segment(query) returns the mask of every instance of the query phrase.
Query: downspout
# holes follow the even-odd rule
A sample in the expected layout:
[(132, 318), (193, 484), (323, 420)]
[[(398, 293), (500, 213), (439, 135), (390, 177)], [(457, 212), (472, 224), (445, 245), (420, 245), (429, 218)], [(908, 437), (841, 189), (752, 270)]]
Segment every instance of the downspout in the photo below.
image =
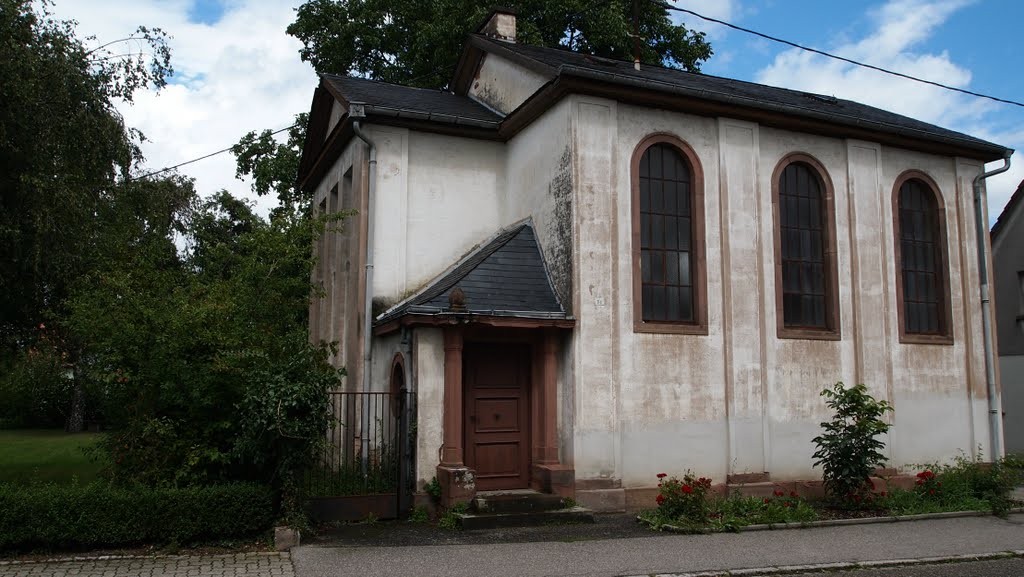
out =
[[(365, 271), (363, 332), (362, 392), (368, 394), (371, 390), (372, 336), (373, 321), (372, 314), (374, 264), (373, 266), (376, 172), (377, 167), (376, 144), (362, 131), (361, 120), (365, 118), (365, 111), (362, 104), (351, 104), (349, 114), (354, 120), (352, 126), (354, 134), (369, 146), (369, 167), (367, 201), (367, 218)], [(361, 433), (361, 462), (364, 478), (368, 473), (369, 442), (370, 426), (370, 402), (364, 397), (362, 404)]]
[(994, 170), (980, 174), (974, 178), (973, 183), (977, 250), (979, 270), (981, 309), (987, 389), (992, 461), (1002, 458), (1003, 451), (1001, 433), (1001, 403), (996, 391), (995, 362), (991, 322), (991, 312), (988, 261), (986, 242), (988, 227), (984, 217), (986, 198), (983, 180), (1006, 171), (1010, 168), (1010, 152), (1004, 156), (1004, 165)]

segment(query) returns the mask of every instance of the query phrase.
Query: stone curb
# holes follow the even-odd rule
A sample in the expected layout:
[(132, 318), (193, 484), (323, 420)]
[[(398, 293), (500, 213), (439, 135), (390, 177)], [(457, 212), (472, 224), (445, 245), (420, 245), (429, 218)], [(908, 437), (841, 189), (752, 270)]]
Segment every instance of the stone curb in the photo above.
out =
[(122, 560), (136, 560), (143, 559), (147, 560), (164, 559), (182, 559), (195, 557), (212, 558), (220, 558), (235, 557), (239, 555), (250, 556), (278, 556), (285, 559), (290, 559), (290, 553), (274, 551), (255, 551), (257, 552), (233, 553), (223, 553), (208, 555), (175, 555), (165, 554), (143, 555), (116, 555), (72, 556), (56, 557), (34, 560), (0, 560), (0, 567), (4, 566), (70, 562), (95, 561)]
[(779, 566), (725, 570), (678, 573), (662, 573), (651, 575), (638, 575), (630, 577), (751, 577), (781, 575), (800, 573), (827, 572), (845, 570), (895, 567), (976, 561), (994, 560), (1016, 558), (1024, 558), (1024, 550), (1013, 550), (997, 553), (975, 554), (873, 561), (848, 562)]
[[(937, 519), (993, 516), (993, 513), (985, 511), (954, 511), (911, 515), (902, 515), (882, 517), (873, 517), (811, 521), (799, 523), (784, 523), (760, 524), (737, 527), (735, 533), (770, 530), (784, 530), (823, 527), (857, 525), (915, 521)], [(663, 525), (662, 529), (668, 532), (679, 533), (690, 533), (690, 531), (671, 525)], [(1011, 514), (1024, 513), (1024, 507), (1011, 509), (1006, 513)], [(643, 522), (639, 516), (636, 520)]]

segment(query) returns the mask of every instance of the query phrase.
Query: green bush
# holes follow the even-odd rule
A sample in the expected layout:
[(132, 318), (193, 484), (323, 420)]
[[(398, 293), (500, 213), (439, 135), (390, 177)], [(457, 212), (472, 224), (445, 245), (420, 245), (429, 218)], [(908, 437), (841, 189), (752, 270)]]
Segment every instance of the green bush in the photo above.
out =
[(27, 486), (0, 484), (0, 550), (69, 549), (172, 543), (182, 544), (221, 540), (252, 535), (268, 529), (275, 518), (273, 492), (268, 488), (257, 484), (238, 483), (186, 488), (155, 488), (142, 486), (116, 487), (100, 481), (85, 485), (64, 485), (42, 484)]
[(0, 361), (0, 428), (50, 428), (63, 427), (71, 405), (72, 390), (71, 381), (65, 377), (65, 373), (60, 356), (54, 349), (41, 342), (39, 347), (29, 349), (12, 358)]
[(833, 387), (824, 389), (820, 395), (827, 398), (826, 404), (833, 412), (833, 420), (819, 424), (825, 432), (812, 440), (818, 449), (813, 455), (814, 465), (823, 467), (823, 483), (826, 493), (837, 503), (852, 507), (860, 507), (871, 500), (872, 492), (870, 477), (877, 467), (884, 465), (886, 459), (881, 452), (885, 444), (876, 437), (889, 431), (890, 425), (881, 420), (885, 413), (892, 411), (892, 407), (885, 401), (877, 401), (868, 393), (865, 384), (859, 384), (847, 389), (842, 382), (837, 382)]

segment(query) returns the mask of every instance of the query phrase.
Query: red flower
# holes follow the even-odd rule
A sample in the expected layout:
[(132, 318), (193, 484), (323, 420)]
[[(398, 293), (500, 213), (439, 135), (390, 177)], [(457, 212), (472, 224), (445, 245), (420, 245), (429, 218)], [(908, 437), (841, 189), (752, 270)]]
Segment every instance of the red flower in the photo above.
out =
[(885, 497), (887, 496), (887, 492), (886, 491), (883, 491), (879, 493), (881, 497)]
[(690, 485), (686, 484), (688, 485), (684, 485), (681, 487), (681, 491), (686, 494), (690, 494), (693, 492), (693, 488)]
[(773, 492), (773, 496), (777, 497), (781, 497), (785, 495), (784, 494), (783, 492), (778, 490), (774, 490)]
[(664, 495), (660, 494), (656, 497), (656, 501), (659, 506), (662, 505), (665, 500), (665, 499)]
[(659, 473), (655, 476), (660, 479), (667, 477), (666, 476), (668, 475), (664, 473)]
[(771, 501), (772, 500), (768, 498), (764, 498), (763, 502), (766, 504), (769, 504)]
[(930, 494), (928, 495), (935, 495), (935, 489), (929, 489), (928, 493)]
[(790, 493), (790, 497), (795, 498), (799, 497), (798, 496), (798, 495), (795, 491), (791, 491)]

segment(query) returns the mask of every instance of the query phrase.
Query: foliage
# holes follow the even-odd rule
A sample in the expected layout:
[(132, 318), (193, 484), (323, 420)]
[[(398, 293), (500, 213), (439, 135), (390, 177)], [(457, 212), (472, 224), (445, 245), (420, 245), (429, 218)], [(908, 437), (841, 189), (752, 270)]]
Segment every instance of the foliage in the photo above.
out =
[[(4, 365), (0, 373), (0, 428), (28, 427), (49, 428), (63, 427), (70, 409), (72, 392), (71, 382), (65, 375), (64, 357), (60, 351), (41, 338), (32, 347), (19, 351), (6, 360), (0, 358), (0, 365)], [(45, 332), (45, 326), (40, 324), (39, 333)]]
[(161, 30), (142, 27), (125, 38), (89, 49), (95, 38), (76, 38), (73, 22), (52, 19), (46, 1), (0, 0), (0, 129), (0, 294), (5, 295), (0, 308), (0, 356), (12, 356), (32, 341), (34, 329), (44, 322), (57, 331), (63, 305), (73, 282), (92, 266), (106, 244), (98, 240), (105, 234), (101, 216), (103, 206), (118, 195), (130, 171), (141, 158), (137, 144), (142, 134), (127, 129), (113, 104), (115, 100), (130, 102), (135, 91), (148, 87), (161, 87), (172, 72), (167, 38)]
[(938, 464), (926, 465), (922, 471), (917, 474), (913, 492), (919, 504), (936, 505), (944, 510), (989, 510), (998, 515), (1004, 515), (1012, 505), (1010, 493), (1024, 478), (1016, 460), (1012, 457), (1001, 459), (991, 463), (984, 462), (980, 454), (973, 460), (962, 453), (949, 464), (942, 465)]
[(295, 187), (308, 120), (308, 112), (296, 115), (293, 125), (288, 129), (288, 137), (284, 143), (274, 140), (274, 133), (270, 130), (265, 130), (258, 134), (254, 131), (248, 133), (230, 149), (236, 157), (236, 177), (241, 178), (248, 175), (252, 180), (251, 189), (258, 195), (276, 194), (281, 206), (278, 210), (288, 210), (309, 211), (313, 197)]
[(429, 495), (435, 504), (440, 502), (442, 495), (442, 489), (436, 475), (424, 486), (424, 492)]
[(460, 519), (468, 511), (468, 505), (465, 503), (456, 503), (442, 513), (438, 521), (438, 526), (443, 529), (450, 530), (455, 530), (460, 528)]
[(191, 543), (251, 535), (268, 529), (274, 520), (274, 495), (266, 486), (242, 483), (186, 488), (155, 488), (138, 485), (116, 487), (100, 481), (84, 485), (62, 485), (44, 484), (21, 486), (0, 483), (0, 550), (29, 550), (43, 547), (52, 549), (109, 547), (148, 543)]
[(415, 507), (410, 514), (409, 518), (409, 522), (414, 523), (424, 523), (428, 521), (430, 517), (428, 507), (420, 505)]
[(642, 511), (639, 518), (654, 529), (661, 530), (670, 527), (675, 531), (690, 533), (700, 533), (738, 530), (745, 526), (759, 524), (802, 523), (816, 520), (818, 515), (814, 507), (794, 492), (787, 493), (777, 490), (768, 498), (744, 497), (737, 494), (725, 497), (716, 497), (709, 495), (710, 479), (703, 478), (695, 479), (688, 472), (681, 481), (674, 477), (666, 479), (659, 474), (659, 493), (656, 499), (657, 509)]
[(327, 363), (327, 350), (309, 344), (306, 330), (313, 238), (324, 230), (326, 220), (315, 221), (287, 210), (268, 222), (255, 214), (249, 205), (224, 193), (176, 214), (188, 248), (183, 254), (174, 250), (171, 232), (151, 236), (123, 259), (112, 259), (86, 277), (72, 296), (69, 324), (83, 342), (83, 374), (102, 389), (103, 412), (115, 429), (104, 444), (111, 456), (111, 477), (118, 482), (172, 483), (179, 486), (235, 479), (258, 479), (279, 488), (295, 485), (297, 471), (311, 461), (329, 421), (326, 393), (341, 375)]
[[(467, 34), (472, 33), (492, 9), (493, 3), (479, 0), (443, 0), (428, 2), (413, 0), (309, 0), (298, 8), (295, 22), (286, 31), (302, 42), (301, 57), (319, 71), (362, 76), (393, 83), (434, 88), (444, 87), (458, 59)], [(621, 60), (633, 60), (633, 2), (621, 0), (594, 3), (583, 0), (516, 0), (506, 5), (517, 12), (517, 40), (527, 44), (563, 48)], [(652, 2), (639, 2), (638, 7), (641, 61), (648, 64), (676, 67), (695, 71), (713, 54), (704, 34), (671, 22), (667, 9)]]
[(707, 522), (709, 513), (708, 492), (711, 486), (711, 480), (703, 477), (695, 478), (688, 470), (681, 481), (676, 476), (669, 477), (664, 473), (657, 474), (659, 491), (656, 500), (660, 515), (665, 518), (684, 520), (692, 523), (703, 524)]
[(866, 496), (870, 496), (872, 492), (869, 478), (877, 467), (882, 466), (886, 460), (881, 451), (885, 445), (876, 436), (886, 433), (891, 426), (881, 418), (893, 408), (885, 401), (877, 401), (868, 393), (865, 385), (860, 384), (847, 388), (839, 381), (833, 387), (824, 389), (821, 395), (827, 398), (826, 404), (834, 413), (831, 421), (821, 423), (824, 433), (812, 439), (818, 450), (813, 454), (814, 465), (823, 467), (823, 482), (826, 493), (836, 501), (847, 506), (861, 506)]
[(32, 429), (28, 430), (5, 430), (0, 432), (0, 483), (6, 482), (20, 484), (49, 482), (61, 484), (90, 481), (96, 478), (102, 466), (101, 455), (95, 454), (94, 448), (102, 435), (93, 433), (66, 433), (62, 431)]

